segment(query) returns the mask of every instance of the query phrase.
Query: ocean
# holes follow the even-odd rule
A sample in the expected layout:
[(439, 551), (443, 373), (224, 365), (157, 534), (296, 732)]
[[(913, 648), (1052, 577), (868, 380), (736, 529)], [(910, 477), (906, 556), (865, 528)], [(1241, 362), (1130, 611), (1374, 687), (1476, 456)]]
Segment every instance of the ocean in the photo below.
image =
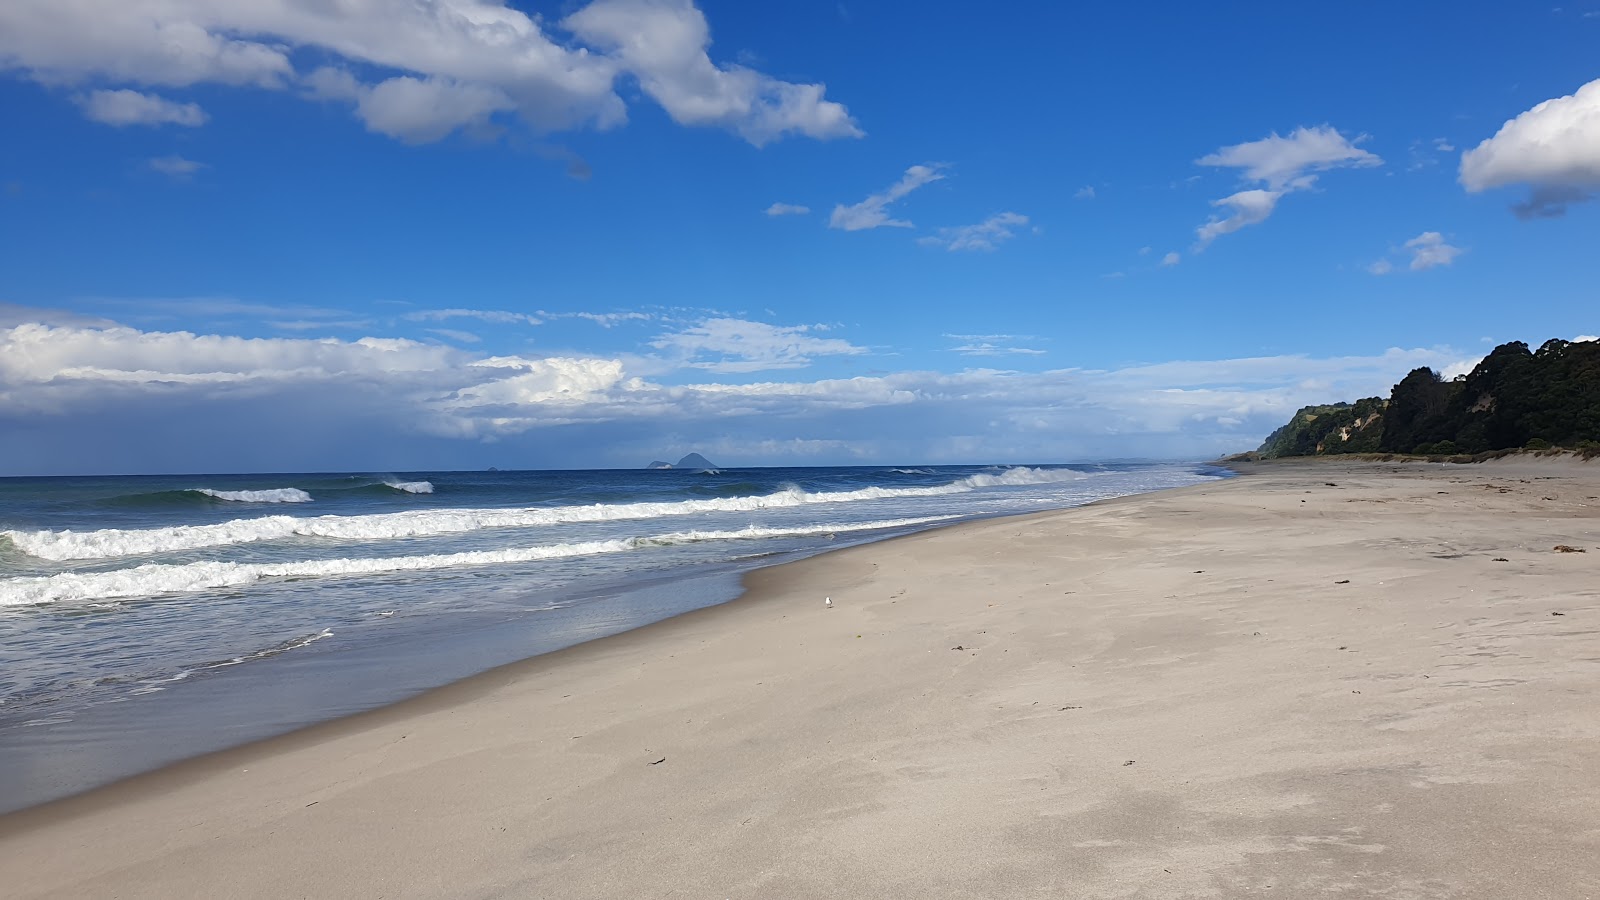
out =
[(1109, 463), (1068, 465), (706, 469), (0, 478), (0, 812), (22, 808), (185, 758), (378, 706), (497, 666), (735, 598), (741, 574), (759, 566), (974, 518), (1038, 511), (1223, 478), (1228, 473), (1201, 463)]

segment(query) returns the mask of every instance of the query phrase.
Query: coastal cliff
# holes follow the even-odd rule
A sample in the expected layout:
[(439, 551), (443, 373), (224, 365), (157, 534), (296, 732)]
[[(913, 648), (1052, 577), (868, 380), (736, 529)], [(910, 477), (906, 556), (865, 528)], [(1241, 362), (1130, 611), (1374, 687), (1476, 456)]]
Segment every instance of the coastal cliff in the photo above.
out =
[(1447, 381), (1430, 368), (1417, 368), (1395, 385), (1389, 398), (1365, 398), (1356, 402), (1304, 407), (1265, 440), (1257, 452), (1265, 458), (1381, 452), (1426, 455), (1469, 455), (1514, 449), (1572, 449), (1588, 454), (1600, 453), (1600, 341), (1571, 342), (1554, 338), (1532, 352), (1524, 342), (1511, 342), (1495, 348), (1468, 373)]

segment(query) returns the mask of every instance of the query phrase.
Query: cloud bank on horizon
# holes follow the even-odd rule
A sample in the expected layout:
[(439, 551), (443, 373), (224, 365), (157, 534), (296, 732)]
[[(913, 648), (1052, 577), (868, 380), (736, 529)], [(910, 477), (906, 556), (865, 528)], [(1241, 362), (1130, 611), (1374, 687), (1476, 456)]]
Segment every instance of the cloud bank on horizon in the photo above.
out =
[[(553, 466), (629, 466), (660, 443), (689, 444), (728, 459), (761, 464), (841, 464), (887, 462), (1036, 461), (1055, 458), (1116, 456), (1133, 441), (1151, 456), (1190, 456), (1220, 453), (1248, 443), (1297, 408), (1331, 390), (1362, 395), (1385, 392), (1397, 374), (1422, 364), (1452, 371), (1471, 364), (1449, 349), (1388, 350), (1375, 356), (1314, 359), (1302, 356), (1168, 362), (1101, 369), (910, 371), (846, 378), (703, 381), (658, 377), (686, 371), (768, 373), (807, 367), (814, 357), (871, 353), (843, 339), (820, 337), (828, 326), (780, 326), (716, 317), (658, 334), (652, 357), (531, 357), (496, 355), (405, 339), (252, 338), (143, 330), (115, 323), (0, 309), (0, 354), (1, 418), (15, 434), (37, 429), (49, 435), (10, 449), (11, 465), (27, 472), (94, 457), (93, 437), (115, 422), (125, 464), (141, 471), (181, 459), (194, 471), (215, 463), (214, 446), (265, 468), (362, 467), (344, 448), (349, 441), (422, 449), (444, 441), (476, 444), (470, 459), (534, 459)], [(1011, 335), (950, 335), (971, 342), (954, 350), (976, 356), (1043, 352), (992, 344)], [(239, 423), (249, 441), (217, 441), (220, 423)], [(941, 423), (935, 435), (915, 425), (930, 418)]]
[[(0, 473), (211, 469), (631, 465), (679, 442), (745, 464), (1033, 461), (1108, 456), (1198, 457), (1250, 447), (1300, 405), (1379, 394), (1420, 364), (1456, 375), (1497, 341), (1592, 333), (1600, 265), (1589, 246), (1600, 187), (1600, 74), (1560, 48), (1600, 37), (1600, 18), (1548, 9), (1501, 21), (1479, 50), (1418, 51), (1341, 80), (1295, 75), (1376, 50), (1375, 35), (1296, 12), (1235, 33), (1195, 10), (1150, 23), (1125, 10), (1039, 9), (1002, 21), (927, 12), (913, 21), (847, 4), (786, 9), (686, 0), (513, 3), (508, 0), (16, 0), (0, 5), (0, 93), (18, 138), (0, 156), (0, 240), (13, 252), (0, 275), (0, 422), (14, 438), (0, 453)], [(1046, 74), (1031, 65), (1065, 32), (1107, 36)], [(1219, 50), (1239, 59), (1237, 74), (1203, 65)], [(1275, 39), (1315, 23), (1323, 43)]]

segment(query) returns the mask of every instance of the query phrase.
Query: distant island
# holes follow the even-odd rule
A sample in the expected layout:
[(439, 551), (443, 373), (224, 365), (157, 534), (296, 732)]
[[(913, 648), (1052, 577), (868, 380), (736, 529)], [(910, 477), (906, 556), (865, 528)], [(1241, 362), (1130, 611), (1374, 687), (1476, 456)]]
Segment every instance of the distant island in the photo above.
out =
[(647, 469), (691, 469), (702, 470), (719, 468), (700, 454), (691, 452), (674, 464), (661, 461), (653, 461), (646, 466)]
[(1600, 456), (1600, 341), (1570, 342), (1553, 338), (1534, 352), (1523, 341), (1499, 345), (1469, 373), (1447, 381), (1431, 368), (1416, 368), (1392, 388), (1390, 398), (1371, 397), (1348, 403), (1304, 407), (1265, 440), (1255, 455), (1264, 458), (1372, 453), (1391, 453), (1436, 456), (1468, 456), (1517, 449), (1539, 450), (1568, 449)]

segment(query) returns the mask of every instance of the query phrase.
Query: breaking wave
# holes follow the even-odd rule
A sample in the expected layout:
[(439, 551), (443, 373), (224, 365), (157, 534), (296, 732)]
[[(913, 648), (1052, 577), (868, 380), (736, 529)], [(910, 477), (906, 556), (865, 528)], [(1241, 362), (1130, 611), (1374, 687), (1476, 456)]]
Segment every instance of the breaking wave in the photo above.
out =
[(301, 503), (312, 502), (312, 496), (303, 490), (292, 488), (258, 490), (220, 491), (207, 488), (193, 489), (193, 493), (204, 495), (218, 500), (238, 502), (267, 503)]
[(0, 608), (31, 606), (62, 602), (99, 602), (243, 586), (270, 579), (386, 574), (460, 567), (523, 563), (624, 552), (645, 548), (708, 541), (810, 536), (909, 527), (959, 518), (954, 515), (835, 525), (821, 524), (791, 528), (752, 527), (728, 531), (691, 531), (632, 538), (558, 544), (542, 546), (396, 557), (317, 560), (282, 563), (243, 563), (210, 561), (181, 564), (147, 564), (111, 571), (86, 573), (68, 572), (45, 576), (16, 577), (0, 581)]
[(763, 495), (686, 500), (503, 509), (419, 510), (367, 515), (300, 517), (281, 515), (236, 520), (208, 525), (191, 525), (144, 529), (106, 529), (88, 532), (11, 530), (0, 532), (20, 551), (39, 558), (60, 561), (144, 555), (300, 537), (348, 540), (384, 540), (463, 533), (488, 529), (544, 526), (572, 523), (656, 518), (715, 512), (741, 512), (809, 505), (957, 494), (985, 488), (1078, 481), (1091, 476), (1075, 470), (1018, 467), (994, 473), (974, 474), (943, 485), (904, 488), (870, 487), (853, 490), (810, 492), (794, 487)]

